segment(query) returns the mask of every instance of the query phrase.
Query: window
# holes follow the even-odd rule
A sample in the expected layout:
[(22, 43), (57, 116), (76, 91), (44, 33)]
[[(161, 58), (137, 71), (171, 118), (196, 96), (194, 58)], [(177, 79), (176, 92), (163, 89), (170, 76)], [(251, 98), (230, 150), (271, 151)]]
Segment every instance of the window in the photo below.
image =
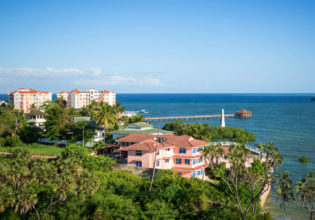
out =
[(203, 161), (203, 157), (200, 157), (199, 159), (199, 163), (202, 163)]
[(193, 159), (193, 160), (192, 164), (195, 165), (196, 163), (196, 159)]
[(170, 148), (166, 148), (166, 151), (170, 151)]
[(185, 163), (186, 165), (190, 165), (190, 159), (185, 159)]
[(142, 162), (140, 161), (136, 161), (136, 167), (142, 167)]
[(179, 153), (187, 154), (186, 153), (186, 148), (180, 148)]
[(197, 153), (197, 149), (195, 148), (193, 148), (193, 153)]
[(203, 169), (199, 169), (201, 170), (197, 170), (197, 174), (198, 176), (203, 174)]
[(142, 151), (141, 150), (137, 150), (136, 152), (136, 156), (142, 156)]
[(181, 159), (177, 158), (176, 160), (176, 164), (181, 164)]
[(158, 168), (159, 164), (159, 161), (156, 161), (156, 165)]
[(192, 174), (193, 177), (197, 176), (196, 175), (196, 171), (193, 171)]
[(165, 163), (169, 163), (169, 159), (165, 159)]

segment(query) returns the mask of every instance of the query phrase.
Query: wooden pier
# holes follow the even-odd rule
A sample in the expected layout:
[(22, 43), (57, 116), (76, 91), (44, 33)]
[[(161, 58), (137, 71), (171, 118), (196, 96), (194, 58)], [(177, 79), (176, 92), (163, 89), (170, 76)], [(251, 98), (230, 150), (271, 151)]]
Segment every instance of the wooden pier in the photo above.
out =
[[(194, 119), (217, 119), (221, 118), (221, 114), (216, 114), (218, 115), (201, 115), (183, 116), (172, 116), (154, 117), (146, 117), (144, 118), (146, 121), (150, 121), (167, 120), (182, 120), (187, 119), (185, 120)], [(235, 114), (225, 114), (225, 118), (231, 118), (235, 117)]]

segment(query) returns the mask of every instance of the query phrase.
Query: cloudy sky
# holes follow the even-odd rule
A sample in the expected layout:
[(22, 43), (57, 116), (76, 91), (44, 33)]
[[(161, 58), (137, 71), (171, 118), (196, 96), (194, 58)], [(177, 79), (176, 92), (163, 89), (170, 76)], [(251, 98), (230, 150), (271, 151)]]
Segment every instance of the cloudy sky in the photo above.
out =
[(190, 1), (181, 0), (167, 1), (162, 0), (152, 1), (92, 1), (27, 1), (1, 0), (0, 5), (0, 93), (5, 93), (20, 87), (54, 91), (95, 88), (113, 90), (119, 93), (194, 92), (210, 93), (277, 92), (289, 92), (314, 93), (315, 65), (315, 1), (268, 0), (256, 1), (227, 1), (223, 0), (213, 1), (198, 0)]

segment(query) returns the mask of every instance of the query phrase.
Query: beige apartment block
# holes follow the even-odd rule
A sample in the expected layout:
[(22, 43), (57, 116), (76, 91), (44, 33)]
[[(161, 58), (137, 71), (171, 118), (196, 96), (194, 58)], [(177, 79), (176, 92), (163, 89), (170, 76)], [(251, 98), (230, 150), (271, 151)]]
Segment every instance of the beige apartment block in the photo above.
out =
[(105, 102), (112, 106), (116, 104), (116, 95), (113, 91), (103, 90), (99, 92), (92, 88), (86, 91), (82, 91), (78, 89), (75, 89), (69, 92), (63, 91), (58, 93), (56, 97), (62, 97), (67, 103), (67, 107), (72, 107), (78, 109), (79, 109), (88, 105), (90, 105), (93, 100), (94, 100), (99, 103), (101, 102)]
[(44, 103), (48, 101), (52, 102), (52, 96), (51, 92), (43, 91), (39, 91), (34, 89), (30, 89), (20, 88), (18, 89), (17, 89), (13, 92), (9, 92), (9, 97), (8, 102), (9, 104), (13, 104), (15, 109), (22, 110), (27, 113), (30, 112), (31, 107), (33, 104), (37, 108), (41, 107)]

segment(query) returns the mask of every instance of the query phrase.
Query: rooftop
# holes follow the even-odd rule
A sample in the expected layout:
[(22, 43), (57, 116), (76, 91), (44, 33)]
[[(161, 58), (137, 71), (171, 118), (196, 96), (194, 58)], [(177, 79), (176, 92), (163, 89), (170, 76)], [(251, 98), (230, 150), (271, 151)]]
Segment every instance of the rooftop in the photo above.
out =
[[(155, 137), (156, 139), (156, 135), (144, 134), (129, 134), (128, 136), (118, 139), (117, 142), (133, 142), (137, 143), (123, 148), (125, 150), (146, 150), (151, 151), (155, 149), (156, 142)], [(164, 135), (165, 140), (163, 144), (159, 144), (159, 149), (165, 147), (199, 147), (203, 145), (207, 145), (209, 143), (208, 142), (196, 139), (190, 136), (177, 136), (173, 134), (167, 134), (169, 135)]]
[(153, 127), (152, 125), (145, 122), (137, 122), (139, 123), (134, 123), (129, 125), (125, 128), (120, 129), (115, 131), (113, 131), (113, 133), (118, 134), (133, 134), (131, 133), (138, 134), (158, 134), (156, 133), (165, 134), (170, 134), (174, 132), (160, 129), (161, 130), (159, 130)]

